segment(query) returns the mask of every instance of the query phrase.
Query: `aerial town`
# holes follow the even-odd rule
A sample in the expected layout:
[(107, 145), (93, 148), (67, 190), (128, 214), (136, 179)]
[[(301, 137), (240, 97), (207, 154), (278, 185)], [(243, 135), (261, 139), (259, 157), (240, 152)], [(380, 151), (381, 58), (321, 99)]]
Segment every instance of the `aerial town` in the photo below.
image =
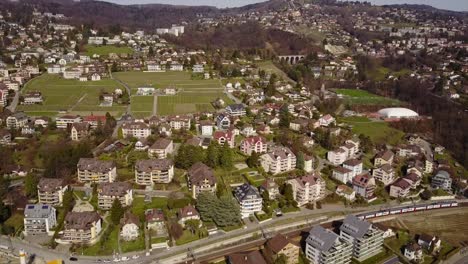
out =
[(0, 263), (146, 263), (279, 264), (468, 263), (468, 41), (468, 13), (444, 10), (422, 5), (396, 5), (376, 6), (368, 3), (327, 0), (273, 0), (238, 8), (120, 5), (96, 1), (24, 0), (0, 2), (0, 259)]

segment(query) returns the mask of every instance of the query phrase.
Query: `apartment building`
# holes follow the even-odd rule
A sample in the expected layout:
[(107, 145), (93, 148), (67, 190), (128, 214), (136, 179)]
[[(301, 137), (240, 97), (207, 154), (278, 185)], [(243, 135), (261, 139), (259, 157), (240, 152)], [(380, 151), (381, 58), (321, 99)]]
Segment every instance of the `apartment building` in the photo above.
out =
[(265, 245), (265, 251), (264, 249), (265, 256), (272, 264), (276, 262), (279, 256), (284, 255), (286, 259), (286, 264), (295, 264), (298, 262), (300, 251), (300, 244), (288, 238), (281, 234), (277, 234), (277, 235), (267, 241)]
[(326, 190), (325, 185), (325, 181), (319, 176), (314, 174), (310, 174), (305, 176), (293, 179), (287, 181), (292, 187), (293, 192), (293, 196), (295, 200), (298, 204), (298, 206), (302, 206), (309, 203), (313, 203), (325, 197), (325, 192)]
[(350, 170), (351, 172), (351, 178), (353, 178), (358, 175), (362, 173), (363, 169), (363, 165), (362, 161), (355, 159), (348, 159), (350, 160), (346, 160), (343, 164), (343, 167)]
[(51, 230), (53, 228), (57, 225), (56, 216), (56, 209), (50, 205), (46, 204), (29, 204), (25, 206), (24, 215), (24, 231), (27, 236), (31, 235), (48, 234)]
[(193, 164), (188, 171), (188, 187), (192, 192), (192, 196), (195, 200), (200, 192), (206, 192), (215, 193), (216, 191), (217, 182), (212, 169), (206, 165), (200, 162)]
[(15, 112), (6, 118), (6, 127), (9, 129), (18, 129), (24, 127), (28, 122), (29, 121), (27, 115), (23, 112)]
[(135, 169), (135, 182), (140, 185), (150, 186), (156, 183), (169, 183), (172, 181), (174, 174), (174, 166), (172, 161), (167, 159), (152, 159), (148, 160), (140, 160), (136, 162)]
[(148, 148), (148, 156), (151, 158), (164, 159), (168, 157), (168, 155), (172, 154), (174, 149), (173, 142), (172, 140), (164, 138), (158, 138), (152, 146)]
[(41, 204), (48, 204), (54, 206), (62, 204), (63, 200), (64, 193), (68, 190), (68, 185), (66, 184), (64, 179), (54, 178), (41, 178), (37, 186), (38, 192), (38, 202)]
[(432, 178), (431, 182), (431, 186), (434, 188), (439, 189), (439, 188), (444, 190), (448, 192), (452, 192), (452, 179), (449, 172), (448, 172), (444, 170), (439, 170)]
[(393, 168), (390, 164), (384, 164), (379, 167), (373, 170), (372, 173), (375, 179), (381, 182), (386, 186), (390, 184), (394, 181), (395, 176), (395, 172)]
[(332, 174), (332, 178), (346, 184), (347, 183), (352, 181), (353, 177), (352, 175), (353, 175), (352, 171), (346, 168), (342, 167), (336, 167), (335, 169), (334, 167)]
[(327, 153), (327, 159), (332, 165), (336, 166), (340, 165), (345, 162), (348, 157), (348, 152), (345, 148), (341, 147), (339, 148), (334, 150)]
[(369, 258), (381, 252), (383, 248), (384, 237), (384, 232), (377, 228), (373, 226), (370, 222), (360, 219), (353, 215), (348, 215), (344, 220), (342, 225), (340, 227), (340, 237), (353, 245), (353, 256), (360, 262)]
[(390, 166), (393, 162), (394, 157), (394, 153), (392, 151), (388, 150), (385, 150), (378, 153), (377, 154), (374, 159), (374, 165), (375, 167), (379, 167), (385, 164), (390, 164)]
[(98, 196), (98, 207), (103, 210), (109, 210), (112, 206), (114, 200), (118, 199), (123, 207), (127, 207), (132, 205), (133, 199), (133, 192), (131, 183), (127, 182), (107, 182), (105, 183), (100, 183), (97, 188)]
[(306, 240), (306, 247), (305, 252), (306, 258), (314, 264), (345, 264), (350, 263), (353, 252), (353, 245), (331, 231), (325, 229), (320, 225), (312, 228)]
[(264, 137), (258, 136), (251, 136), (253, 137), (248, 137), (242, 140), (240, 147), (241, 152), (245, 154), (250, 156), (253, 152), (260, 153), (266, 153), (267, 151), (267, 141)]
[(272, 174), (276, 174), (283, 173), (289, 171), (294, 170), (296, 166), (296, 157), (290, 149), (286, 147), (274, 147), (260, 157), (260, 161), (262, 166), (265, 171)]
[(78, 163), (77, 166), (78, 181), (80, 182), (89, 183), (87, 182), (96, 183), (111, 182), (115, 181), (117, 175), (116, 166), (113, 161), (104, 161), (93, 158), (81, 158)]
[(242, 116), (246, 115), (246, 109), (244, 105), (242, 104), (233, 104), (226, 107), (226, 109), (227, 113), (232, 116)]
[(65, 241), (70, 243), (85, 244), (94, 242), (97, 237), (102, 229), (102, 219), (96, 211), (91, 212), (70, 212), (65, 216), (63, 235), (62, 239)]
[(122, 128), (122, 133), (124, 138), (130, 137), (139, 138), (146, 138), (150, 136), (151, 134), (151, 130), (149, 125), (143, 122), (131, 122), (127, 123), (124, 123), (121, 128)]
[(59, 129), (66, 129), (71, 125), (74, 123), (80, 123), (82, 122), (82, 118), (79, 116), (70, 115), (66, 115), (66, 116), (57, 117), (56, 120), (56, 127)]
[(392, 197), (398, 198), (402, 198), (406, 197), (409, 193), (411, 189), (411, 185), (408, 181), (403, 178), (398, 178), (395, 182), (390, 185), (389, 194)]
[(190, 117), (186, 116), (171, 116), (173, 117), (168, 117), (168, 121), (171, 128), (171, 129), (178, 130), (184, 129), (186, 130), (190, 130), (191, 122), (191, 121)]
[(262, 204), (263, 200), (258, 190), (253, 186), (249, 184), (245, 183), (236, 187), (234, 190), (234, 195), (239, 203), (241, 210), (241, 214), (243, 218), (248, 217), (253, 214), (262, 210)]

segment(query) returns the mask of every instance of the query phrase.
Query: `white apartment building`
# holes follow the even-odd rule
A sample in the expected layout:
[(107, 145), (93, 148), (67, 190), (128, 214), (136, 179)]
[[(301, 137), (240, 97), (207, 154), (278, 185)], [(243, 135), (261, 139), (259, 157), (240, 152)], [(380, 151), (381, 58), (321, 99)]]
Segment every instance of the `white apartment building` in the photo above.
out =
[(286, 181), (292, 186), (294, 200), (298, 203), (298, 206), (302, 206), (309, 203), (313, 203), (325, 197), (325, 192), (326, 190), (325, 185), (325, 181), (319, 176), (312, 174)]
[(353, 245), (345, 240), (341, 238), (336, 234), (331, 231), (325, 229), (320, 225), (313, 227), (306, 240), (306, 247), (305, 252), (306, 258), (314, 264), (345, 264), (350, 263), (352, 255), (353, 249)]
[(91, 158), (81, 158), (78, 163), (77, 166), (78, 181), (81, 182), (99, 183), (108, 182), (114, 182), (117, 176), (116, 167), (115, 163), (112, 161), (102, 161), (97, 159)]
[(153, 159), (149, 160), (140, 160), (136, 162), (135, 169), (135, 182), (140, 185), (150, 186), (156, 183), (169, 183), (172, 181), (174, 174), (174, 170), (173, 161), (166, 159)]
[(249, 184), (245, 183), (243, 185), (239, 186), (234, 189), (234, 194), (236, 198), (240, 205), (241, 210), (241, 214), (243, 218), (248, 217), (253, 214), (262, 210), (262, 204), (263, 200), (258, 190), (253, 186)]
[(56, 216), (56, 209), (50, 205), (42, 204), (27, 204), (24, 213), (24, 231), (26, 236), (30, 235), (49, 234), (50, 230), (57, 225)]
[(261, 164), (264, 170), (272, 174), (276, 174), (283, 173), (289, 171), (294, 170), (296, 166), (296, 157), (289, 148), (285, 147), (276, 147), (271, 149), (265, 154), (260, 157)]
[(122, 133), (124, 138), (130, 137), (139, 138), (146, 138), (150, 136), (151, 134), (151, 130), (149, 125), (143, 122), (132, 122), (130, 123), (124, 123), (122, 126)]

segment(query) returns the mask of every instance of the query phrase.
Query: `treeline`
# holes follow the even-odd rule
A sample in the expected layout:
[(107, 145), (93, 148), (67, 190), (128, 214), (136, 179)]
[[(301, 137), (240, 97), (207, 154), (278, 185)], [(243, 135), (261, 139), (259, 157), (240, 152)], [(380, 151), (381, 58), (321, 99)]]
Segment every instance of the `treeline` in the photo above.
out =
[(293, 54), (302, 54), (310, 50), (311, 46), (307, 40), (295, 34), (275, 29), (264, 29), (257, 22), (252, 21), (242, 24), (238, 24), (220, 25), (215, 28), (207, 30), (200, 30), (195, 27), (189, 30), (180, 37), (173, 37), (169, 36), (165, 37), (167, 40), (180, 46), (192, 49), (201, 49), (210, 50), (219, 49), (242, 50), (242, 51), (260, 49), (271, 49), (277, 54), (282, 54), (286, 55)]

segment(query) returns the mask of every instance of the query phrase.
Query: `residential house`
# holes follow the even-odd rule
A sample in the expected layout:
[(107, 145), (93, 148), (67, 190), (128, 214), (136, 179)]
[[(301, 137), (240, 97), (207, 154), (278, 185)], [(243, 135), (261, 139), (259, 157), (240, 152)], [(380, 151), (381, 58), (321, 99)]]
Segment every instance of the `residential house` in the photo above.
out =
[(88, 115), (90, 116), (86, 116), (83, 118), (83, 122), (85, 122), (89, 123), (90, 127), (93, 129), (97, 128), (100, 123), (103, 127), (105, 125), (106, 121), (106, 116), (92, 115)]
[(57, 225), (56, 214), (56, 210), (53, 206), (46, 204), (27, 204), (24, 210), (24, 232), (26, 236), (32, 235), (49, 234), (53, 228)]
[(354, 215), (348, 215), (344, 220), (342, 225), (340, 227), (340, 237), (353, 245), (353, 257), (359, 261), (363, 261), (379, 253), (383, 250), (383, 244), (384, 240), (383, 233), (380, 229), (376, 228), (373, 224), (365, 220), (361, 220)]
[(305, 155), (304, 153), (304, 165), (303, 170), (308, 173), (311, 173), (313, 170), (314, 158), (313, 156)]
[(69, 188), (68, 184), (66, 184), (64, 179), (58, 178), (44, 178), (44, 177), (39, 180), (37, 187), (38, 191), (38, 202), (41, 204), (48, 204), (54, 206), (61, 205), (63, 201), (64, 194)]
[(266, 258), (272, 263), (274, 263), (280, 255), (284, 255), (286, 259), (286, 264), (295, 264), (298, 262), (299, 256), (301, 250), (300, 245), (296, 242), (287, 238), (287, 237), (281, 234), (277, 234), (272, 238), (268, 240), (265, 244), (265, 248), (264, 250)]
[(326, 127), (331, 125), (331, 124), (335, 123), (335, 117), (334, 119), (331, 115), (327, 114), (327, 115), (321, 117), (321, 119), (320, 117), (318, 121), (321, 127), (322, 126), (326, 126)]
[(118, 199), (123, 207), (128, 207), (132, 205), (133, 199), (133, 192), (131, 183), (127, 182), (107, 182), (99, 184), (97, 189), (98, 195), (98, 207), (103, 210), (109, 210), (112, 206), (113, 202)]
[(219, 114), (221, 115), (218, 115), (216, 121), (216, 125), (219, 130), (224, 130), (229, 129), (231, 125), (231, 121), (229, 117), (229, 116), (223, 114)]
[(121, 128), (122, 128), (122, 133), (124, 138), (130, 137), (139, 138), (146, 138), (150, 136), (151, 134), (151, 130), (149, 125), (143, 122), (133, 122), (129, 123), (124, 123)]
[(200, 227), (201, 225), (200, 216), (197, 210), (191, 205), (187, 205), (179, 210), (177, 215), (179, 224), (184, 227), (186, 222), (190, 220), (196, 220), (200, 221)]
[(306, 245), (305, 252), (306, 258), (315, 264), (327, 264), (331, 263), (336, 264), (343, 264), (350, 263), (353, 252), (353, 245), (331, 231), (327, 230), (319, 225), (312, 228), (306, 240)]
[(374, 159), (374, 167), (379, 167), (385, 164), (389, 164), (392, 165), (393, 161), (393, 157), (396, 155), (390, 150), (386, 150), (378, 152)]
[(204, 71), (204, 66), (200, 64), (197, 64), (193, 65), (192, 69), (193, 73), (203, 73)]
[(354, 201), (356, 197), (356, 192), (351, 188), (346, 185), (341, 185), (337, 186), (335, 193), (340, 196), (345, 198), (346, 200), (350, 201)]
[(444, 170), (439, 170), (432, 178), (431, 180), (431, 184), (432, 188), (439, 189), (439, 188), (444, 190), (448, 192), (452, 192), (452, 177), (451, 179), (450, 173)]
[(274, 200), (275, 199), (279, 196), (279, 187), (277, 183), (272, 179), (268, 178), (261, 184), (259, 188), (261, 193), (262, 193), (265, 191), (267, 191), (270, 199)]
[(243, 218), (248, 217), (253, 214), (262, 211), (262, 204), (263, 200), (258, 190), (253, 186), (249, 184), (245, 183), (241, 185), (234, 188), (234, 195), (240, 205), (241, 214)]
[(267, 142), (265, 138), (260, 136), (252, 136), (254, 137), (249, 137), (242, 140), (240, 147), (241, 152), (245, 154), (250, 156), (254, 152), (259, 153), (263, 153), (267, 152), (267, 148), (268, 146)]
[(67, 213), (64, 223), (64, 227), (62, 240), (72, 243), (85, 244), (94, 242), (97, 238), (102, 229), (102, 220), (97, 211), (87, 212), (71, 212)]
[(349, 169), (342, 167), (337, 167), (333, 169), (332, 178), (337, 180), (345, 184), (352, 181), (353, 177), (352, 176), (353, 172)]
[(106, 182), (111, 182), (115, 181), (117, 175), (116, 166), (113, 161), (102, 161), (97, 159), (91, 158), (80, 158), (79, 163), (78, 161), (77, 167), (78, 181), (81, 182), (101, 183)]
[(305, 176), (289, 180), (286, 182), (292, 186), (294, 200), (297, 202), (298, 206), (302, 206), (309, 203), (313, 203), (324, 198), (326, 194), (325, 181), (319, 176), (314, 174), (310, 174)]
[(390, 185), (389, 194), (391, 197), (400, 198), (406, 198), (409, 193), (411, 188), (411, 184), (406, 180), (403, 178), (398, 178), (395, 182)]
[(308, 128), (309, 120), (304, 118), (297, 118), (299, 119), (295, 119), (290, 122), (289, 128), (294, 131), (302, 131), (302, 129), (306, 129)]
[(0, 106), (3, 107), (7, 106), (8, 92), (8, 90), (1, 90), (0, 88)]
[(8, 130), (4, 129), (0, 129), (0, 145), (5, 144), (10, 144), (12, 139), (11, 133)]
[(120, 235), (124, 241), (130, 241), (135, 240), (139, 237), (140, 227), (140, 222), (138, 217), (130, 212), (131, 211), (127, 211), (124, 215), (120, 222), (121, 226)]
[(164, 159), (166, 158), (173, 153), (174, 148), (172, 140), (164, 138), (158, 138), (152, 146), (148, 148), (148, 156), (151, 158)]
[(140, 138), (135, 144), (135, 150), (138, 151), (147, 151), (149, 147), (150, 147), (148, 142), (147, 139), (143, 138)]
[(404, 251), (404, 257), (411, 261), (419, 261), (423, 259), (423, 254), (422, 247), (415, 242), (412, 242), (405, 246)]
[(187, 172), (188, 176), (188, 186), (192, 193), (192, 197), (196, 199), (199, 193), (204, 192), (216, 193), (216, 187), (217, 185), (213, 170), (205, 164), (198, 162), (193, 165)]
[(229, 130), (227, 131), (215, 131), (213, 135), (213, 139), (221, 146), (227, 144), (230, 148), (234, 148), (235, 146), (235, 136), (233, 132)]
[(394, 169), (391, 165), (387, 163), (388, 164), (384, 164), (379, 167), (375, 169), (373, 169), (372, 174), (376, 180), (377, 180), (381, 182), (386, 186), (390, 184), (394, 181), (395, 176), (395, 172)]
[(420, 185), (422, 177), (419, 175), (415, 173), (410, 173), (406, 175), (403, 178), (410, 183), (411, 187), (411, 189), (415, 189)]
[(283, 173), (289, 171), (294, 170), (296, 166), (296, 157), (290, 149), (286, 147), (275, 147), (270, 149), (267, 153), (261, 155), (260, 160), (262, 166), (265, 171), (270, 173), (275, 174)]
[(158, 235), (164, 234), (167, 233), (165, 221), (165, 219), (162, 209), (153, 208), (145, 211), (145, 217), (146, 221), (147, 229), (150, 230), (156, 231)]
[(422, 152), (420, 147), (416, 145), (403, 145), (405, 146), (401, 146), (398, 150), (398, 155), (401, 157), (414, 157), (420, 155)]
[(362, 173), (363, 169), (363, 165), (362, 161), (355, 159), (350, 159), (348, 160), (347, 160), (343, 163), (343, 167), (351, 171), (351, 178), (353, 178), (358, 175)]
[(422, 247), (429, 251), (431, 253), (440, 249), (441, 245), (441, 240), (436, 236), (425, 234), (424, 233), (418, 236), (418, 238), (417, 243)]
[(246, 109), (244, 105), (242, 104), (233, 104), (226, 107), (226, 109), (227, 113), (232, 116), (245, 116), (246, 114)]
[(208, 120), (203, 120), (199, 122), (199, 127), (202, 136), (212, 136), (214, 127), (213, 126), (212, 122)]
[(234, 253), (232, 254), (227, 256), (228, 264), (267, 264), (267, 263), (263, 256), (258, 250), (253, 250), (255, 251), (245, 252)]
[(353, 188), (356, 193), (357, 194), (368, 200), (373, 198), (374, 197), (374, 193), (376, 186), (375, 179), (368, 173), (363, 173), (359, 175), (358, 175), (352, 180)]
[(9, 129), (19, 129), (25, 126), (28, 122), (29, 121), (27, 115), (23, 112), (16, 112), (6, 118), (6, 127)]
[(71, 125), (70, 136), (73, 141), (79, 141), (85, 138), (89, 135), (90, 130), (90, 126), (89, 123), (85, 122), (80, 122), (82, 123), (74, 123)]
[(170, 183), (174, 176), (174, 166), (172, 161), (168, 159), (151, 159), (149, 160), (140, 160), (136, 162), (135, 169), (135, 182), (140, 185), (150, 186), (156, 183)]

